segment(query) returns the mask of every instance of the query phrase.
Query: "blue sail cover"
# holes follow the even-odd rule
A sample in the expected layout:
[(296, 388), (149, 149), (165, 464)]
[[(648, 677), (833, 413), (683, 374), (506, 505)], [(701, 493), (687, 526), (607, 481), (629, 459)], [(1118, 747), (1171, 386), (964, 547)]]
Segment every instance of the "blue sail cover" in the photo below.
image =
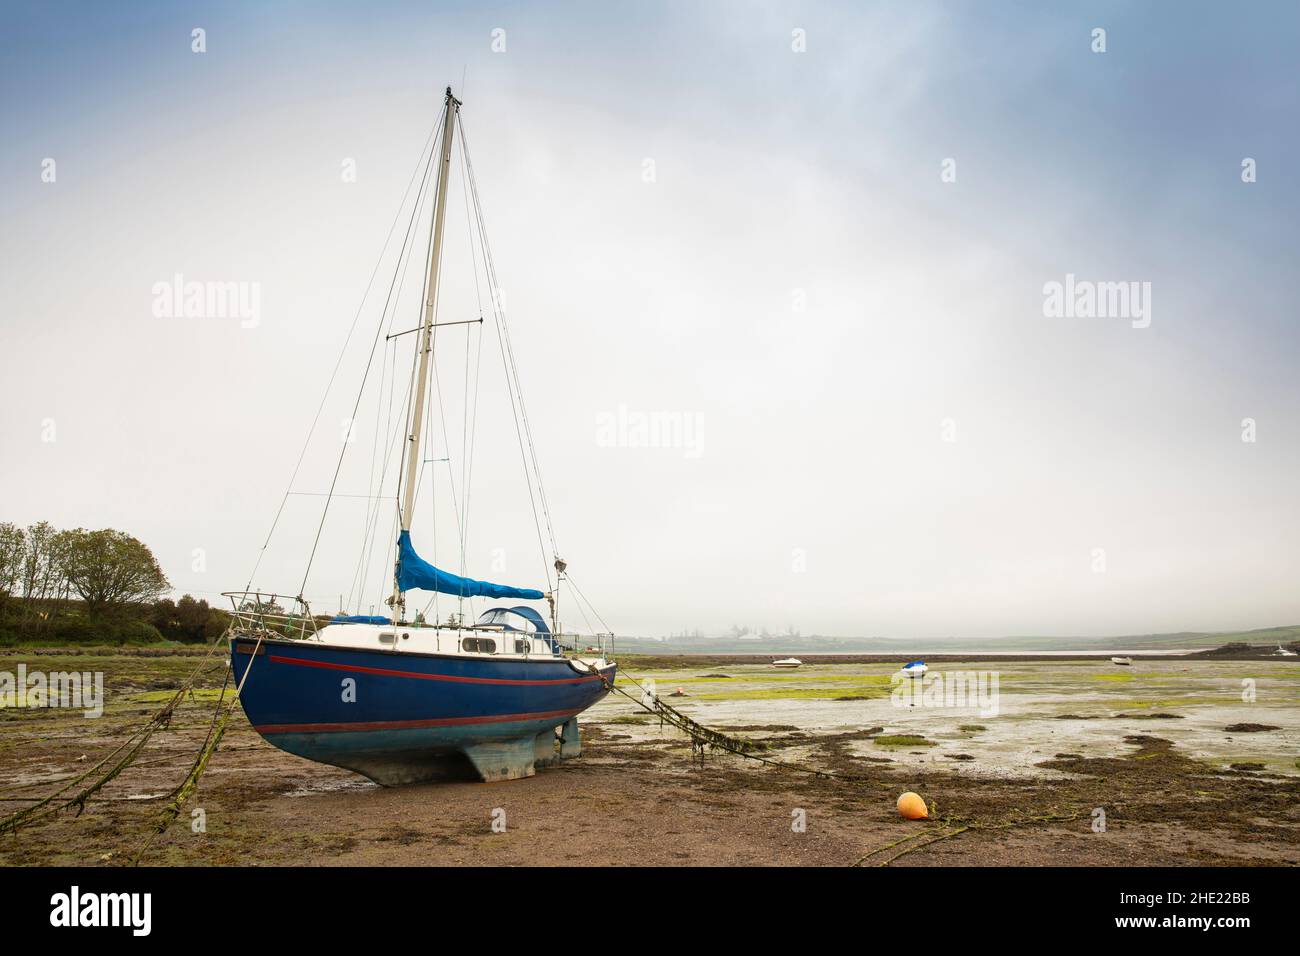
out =
[(392, 622), (389, 617), (374, 615), (349, 615), (339, 614), (332, 618), (330, 623), (335, 624), (357, 624), (386, 625)]
[(409, 530), (400, 532), (398, 543), (399, 547), (397, 578), (398, 589), (403, 592), (414, 589), (429, 590), (464, 597), (512, 598), (527, 600), (541, 600), (545, 594), (538, 590), (512, 587), (459, 576), (441, 570), (424, 561), (415, 551), (410, 539)]

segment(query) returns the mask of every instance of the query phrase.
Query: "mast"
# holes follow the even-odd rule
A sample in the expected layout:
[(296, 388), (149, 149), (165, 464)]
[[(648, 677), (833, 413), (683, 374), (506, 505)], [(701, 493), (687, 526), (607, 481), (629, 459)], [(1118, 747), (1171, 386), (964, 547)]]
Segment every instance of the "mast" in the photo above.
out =
[[(415, 398), (411, 408), (411, 419), (408, 437), (404, 495), (400, 512), (401, 530), (409, 533), (412, 520), (417, 479), (426, 389), (428, 377), (443, 238), (446, 201), (456, 115), (461, 104), (452, 94), (451, 88), (447, 86), (444, 107), (443, 130), (428, 273), (428, 282), (424, 307)], [(394, 593), (391, 600), (396, 620), (405, 620), (404, 594), (397, 586), (395, 565)]]

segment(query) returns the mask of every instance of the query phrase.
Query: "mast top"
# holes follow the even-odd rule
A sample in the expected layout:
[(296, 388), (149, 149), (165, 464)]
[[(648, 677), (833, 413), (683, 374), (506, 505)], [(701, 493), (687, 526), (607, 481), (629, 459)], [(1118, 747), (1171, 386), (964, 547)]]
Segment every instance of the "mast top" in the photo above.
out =
[(462, 105), (462, 101), (455, 98), (452, 92), (452, 89), (449, 84), (446, 88), (445, 93), (446, 99), (451, 103), (458, 107)]

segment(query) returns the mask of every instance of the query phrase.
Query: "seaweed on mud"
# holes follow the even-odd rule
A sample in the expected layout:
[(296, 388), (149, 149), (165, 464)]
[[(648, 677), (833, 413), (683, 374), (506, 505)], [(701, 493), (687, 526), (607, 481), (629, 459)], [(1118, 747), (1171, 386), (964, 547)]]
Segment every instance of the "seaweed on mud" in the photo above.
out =
[[(1237, 754), (1238, 764), (1196, 760), (1160, 737), (1131, 734), (1118, 755), (1094, 758), (1064, 751), (1037, 765), (1048, 773), (1041, 776), (983, 776), (970, 771), (985, 766), (942, 751), (947, 760), (919, 765), (851, 752), (884, 732), (878, 727), (833, 732), (805, 731), (788, 724), (756, 724), (724, 728), (762, 737), (770, 757), (845, 775), (838, 780), (785, 770), (730, 755), (709, 753), (703, 767), (690, 763), (688, 742), (667, 728), (650, 740), (617, 739), (625, 721), (604, 712), (583, 723), (585, 756), (519, 785), (564, 793), (562, 805), (619, 818), (636, 819), (649, 803), (690, 801), (705, 793), (720, 806), (737, 792), (781, 802), (781, 806), (820, 806), (855, 815), (852, 828), (895, 827), (894, 801), (902, 790), (915, 790), (936, 803), (940, 814), (994, 829), (1012, 823), (1047, 828), (1027, 837), (1038, 848), (1058, 846), (1066, 830), (1080, 845), (1081, 860), (1119, 861), (1111, 841), (1091, 838), (1089, 814), (1104, 807), (1109, 830), (1141, 834), (1144, 859), (1174, 859), (1180, 862), (1293, 862), (1300, 858), (1300, 777), (1272, 775), (1248, 753)], [(324, 830), (315, 837), (301, 834), (288, 822), (302, 817), (297, 802), (282, 800), (280, 789), (339, 780), (344, 775), (273, 750), (239, 721), (221, 752), (224, 773), (203, 781), (210, 829), (200, 840), (178, 827), (157, 844), (156, 864), (313, 863), (351, 851), (378, 859), (484, 859), (486, 845), (476, 818), (461, 831), (441, 818), (423, 834), (379, 825), (349, 834), (345, 825), (368, 800), (409, 811), (429, 795), (416, 789), (408, 799), (392, 792), (314, 793)], [(0, 842), (0, 863), (82, 864), (130, 858), (153, 811), (124, 796), (174, 782), (178, 766), (198, 742), (210, 704), (186, 700), (171, 733), (125, 778), (87, 806), (84, 816), (53, 819), (28, 830), (24, 840)], [(36, 760), (67, 773), (81, 754), (98, 752), (132, 719), (131, 695), (160, 690), (194, 661), (133, 656), (97, 659), (112, 691), (104, 718), (90, 727), (79, 716), (2, 714), (10, 722), (0, 746), (0, 774), (30, 770)], [(907, 857), (906, 861), (951, 861), (955, 852), (968, 861), (1006, 862), (998, 838), (977, 828), (959, 838)], [(452, 809), (483, 799), (477, 785), (440, 794)], [(1106, 711), (1123, 709), (1139, 719), (1150, 702), (1108, 700)], [(687, 839), (699, 838), (700, 861), (717, 851), (707, 830), (690, 829)], [(88, 661), (61, 663), (50, 656), (42, 664), (57, 669), (85, 669)], [(845, 856), (858, 849), (854, 829), (838, 843)], [(1062, 751), (1077, 742), (1054, 727)], [(1059, 719), (1087, 720), (1110, 716), (1062, 714)], [(1158, 842), (1165, 832), (1176, 834), (1176, 845)], [(1148, 709), (1183, 707), (1181, 698)], [(196, 686), (216, 688), (221, 675)], [(1227, 733), (1263, 732), (1231, 726)], [(958, 725), (964, 735), (982, 725)], [(853, 682), (835, 689), (856, 694)], [(798, 748), (786, 758), (779, 748)]]
[(912, 746), (935, 746), (936, 742), (919, 735), (904, 734), (884, 735), (876, 737), (875, 741), (876, 745), (897, 747)]
[(1123, 718), (1144, 720), (1161, 719), (1183, 719), (1183, 715), (1161, 712), (1159, 713), (1145, 714), (1120, 713), (1113, 715), (1114, 719), (1119, 719)]

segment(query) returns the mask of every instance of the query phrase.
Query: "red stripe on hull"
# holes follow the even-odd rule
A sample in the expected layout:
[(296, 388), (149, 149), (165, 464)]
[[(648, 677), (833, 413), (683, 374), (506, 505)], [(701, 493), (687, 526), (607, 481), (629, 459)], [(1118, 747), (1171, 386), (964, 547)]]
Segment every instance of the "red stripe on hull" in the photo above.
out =
[(597, 676), (565, 678), (546, 680), (510, 679), (483, 678), (421, 673), (320, 661), (314, 661), (297, 658), (270, 655), (269, 659), (275, 662), (303, 666), (407, 678), (464, 683), (527, 686), (539, 686), (588, 682), (601, 680)]
[(317, 723), (256, 725), (254, 729), (261, 734), (362, 731), (396, 729), (416, 729), (420, 728), (514, 722), (530, 720), (567, 718), (577, 715), (580, 710), (564, 710), (559, 711), (505, 715), (414, 720), (341, 723)]

